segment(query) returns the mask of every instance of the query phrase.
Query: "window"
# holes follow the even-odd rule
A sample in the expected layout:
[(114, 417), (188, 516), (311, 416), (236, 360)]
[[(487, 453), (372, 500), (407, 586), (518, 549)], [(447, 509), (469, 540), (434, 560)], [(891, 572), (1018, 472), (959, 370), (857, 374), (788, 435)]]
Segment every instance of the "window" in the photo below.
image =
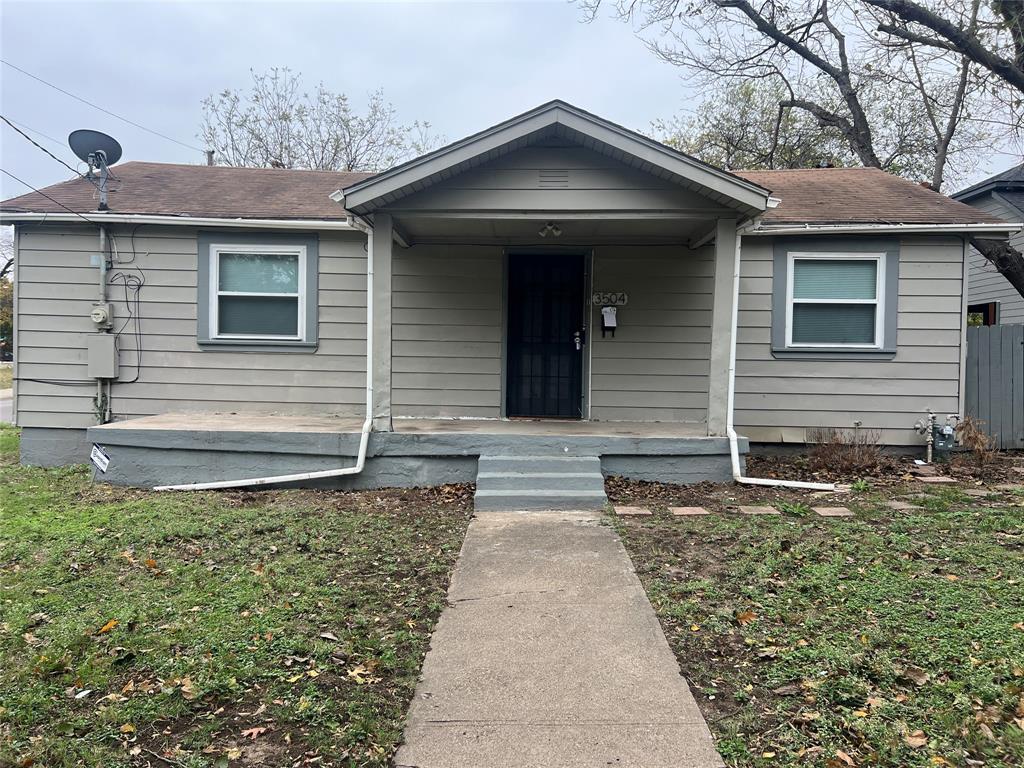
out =
[(899, 290), (900, 241), (892, 238), (833, 235), (826, 237), (777, 238), (772, 245), (771, 354), (779, 358), (832, 360), (869, 357), (889, 359), (896, 355)]
[(989, 302), (985, 303), (973, 304), (968, 306), (967, 324), (972, 327), (981, 326), (990, 326), (998, 324), (999, 308), (999, 302)]
[(884, 325), (883, 310), (883, 283), (878, 277), (884, 273), (885, 254), (821, 254), (789, 253), (787, 304), (787, 348), (844, 347), (881, 349)]
[(199, 278), (201, 287), (199, 305), (199, 343), (208, 345), (267, 346), (314, 346), (317, 338), (317, 239), (309, 236), (290, 236), (274, 233), (263, 235), (210, 232), (199, 235)]
[(305, 267), (305, 249), (301, 247), (267, 249), (259, 246), (213, 245), (211, 249), (212, 272), (211, 327), (213, 338), (272, 338), (304, 340), (303, 297), (300, 291)]

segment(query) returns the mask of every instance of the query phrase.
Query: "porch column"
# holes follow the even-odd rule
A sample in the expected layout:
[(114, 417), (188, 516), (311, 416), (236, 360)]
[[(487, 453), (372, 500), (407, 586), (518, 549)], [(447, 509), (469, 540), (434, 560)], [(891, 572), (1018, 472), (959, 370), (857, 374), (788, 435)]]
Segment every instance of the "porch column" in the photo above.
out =
[(393, 222), (390, 214), (378, 212), (374, 216), (372, 244), (373, 280), (372, 301), (372, 331), (373, 429), (379, 431), (392, 431), (392, 270)]
[(733, 304), (733, 274), (737, 233), (737, 219), (718, 219), (715, 240), (715, 262), (711, 340), (708, 412), (708, 435), (725, 435), (727, 427), (727, 396), (731, 342), (731, 331)]

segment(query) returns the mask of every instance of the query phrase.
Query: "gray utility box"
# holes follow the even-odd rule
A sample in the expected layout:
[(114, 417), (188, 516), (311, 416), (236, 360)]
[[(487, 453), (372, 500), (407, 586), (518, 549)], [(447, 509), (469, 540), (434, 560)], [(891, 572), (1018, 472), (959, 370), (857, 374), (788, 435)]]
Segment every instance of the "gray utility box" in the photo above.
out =
[(933, 427), (933, 450), (939, 454), (947, 454), (954, 448), (955, 442), (955, 429), (950, 425), (941, 425), (935, 424)]
[(111, 379), (117, 378), (119, 371), (118, 355), (116, 345), (116, 337), (112, 334), (103, 333), (87, 336), (87, 374), (90, 378)]

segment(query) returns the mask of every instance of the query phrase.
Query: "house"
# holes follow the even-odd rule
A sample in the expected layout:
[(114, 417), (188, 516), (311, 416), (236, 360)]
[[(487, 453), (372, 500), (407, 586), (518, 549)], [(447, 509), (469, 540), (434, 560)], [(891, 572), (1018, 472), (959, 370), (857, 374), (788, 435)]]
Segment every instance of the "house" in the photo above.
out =
[[(968, 298), (968, 313), (977, 315), (983, 325), (1024, 323), (1024, 298), (995, 268), (992, 264), (972, 248), (969, 257)], [(1024, 221), (1024, 163), (956, 193), (953, 198), (988, 214), (1008, 220)], [(1024, 252), (1024, 231), (1019, 231), (1010, 238), (1011, 245), (1019, 251)]]
[(82, 462), (95, 442), (109, 461), (104, 480), (142, 486), (287, 476), (304, 483), (341, 482), (348, 488), (477, 480), (481, 506), (577, 506), (602, 500), (600, 473), (679, 482), (728, 479), (740, 472), (749, 444), (805, 443), (823, 428), (873, 430), (887, 446), (922, 446), (914, 425), (928, 408), (944, 414), (962, 412), (966, 235), (1006, 236), (1021, 227), (873, 168), (726, 172), (558, 100), (377, 175), (129, 162), (117, 165), (108, 210), (99, 213), (93, 183), (80, 178), (2, 203), (2, 221), (16, 225), (17, 265), (16, 414), (24, 463)]

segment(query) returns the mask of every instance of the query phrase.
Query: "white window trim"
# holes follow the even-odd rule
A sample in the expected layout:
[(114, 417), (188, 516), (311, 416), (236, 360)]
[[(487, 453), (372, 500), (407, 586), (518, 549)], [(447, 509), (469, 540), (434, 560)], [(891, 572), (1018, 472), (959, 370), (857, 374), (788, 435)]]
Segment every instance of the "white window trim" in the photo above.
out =
[[(210, 245), (209, 326), (211, 340), (228, 340), (306, 341), (308, 330), (306, 326), (306, 283), (307, 249), (305, 245), (261, 245), (224, 243)], [(224, 334), (219, 331), (219, 296), (246, 296), (291, 297), (297, 298), (297, 335), (236, 334)], [(222, 253), (237, 253), (298, 256), (297, 293), (225, 291), (219, 291), (219, 277), (220, 257)]]
[[(785, 334), (786, 348), (798, 350), (831, 349), (855, 349), (878, 350), (884, 349), (886, 253), (789, 252), (787, 263), (786, 318)], [(793, 303), (812, 304), (872, 304), (876, 305), (874, 343), (866, 344), (830, 342), (826, 343), (794, 343), (792, 338), (793, 330)], [(872, 260), (876, 262), (876, 295), (874, 299), (795, 299), (793, 294), (794, 276), (794, 268), (796, 260), (854, 260), (867, 261)]]

